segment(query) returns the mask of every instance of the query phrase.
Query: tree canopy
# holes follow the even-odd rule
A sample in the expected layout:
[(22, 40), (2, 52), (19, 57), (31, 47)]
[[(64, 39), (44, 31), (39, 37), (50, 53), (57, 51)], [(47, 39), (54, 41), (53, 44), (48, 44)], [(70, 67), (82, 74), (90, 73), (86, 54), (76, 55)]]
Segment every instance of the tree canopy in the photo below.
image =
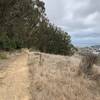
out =
[(0, 49), (5, 50), (9, 50), (25, 48), (33, 48), (42, 52), (58, 54), (69, 55), (73, 54), (75, 50), (75, 48), (71, 43), (71, 38), (68, 34), (68, 33), (63, 31), (55, 25), (51, 24), (46, 16), (45, 11), (45, 4), (43, 1), (37, 0), (0, 0)]

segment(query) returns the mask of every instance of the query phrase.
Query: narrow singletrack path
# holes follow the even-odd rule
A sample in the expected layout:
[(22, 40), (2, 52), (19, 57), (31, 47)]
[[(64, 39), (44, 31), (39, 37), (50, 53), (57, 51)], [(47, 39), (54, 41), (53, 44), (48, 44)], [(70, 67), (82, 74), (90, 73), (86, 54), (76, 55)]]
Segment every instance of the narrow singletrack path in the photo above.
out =
[(30, 99), (29, 90), (28, 92), (29, 84), (29, 75), (27, 63), (28, 61), (28, 54), (22, 53), (21, 54), (17, 56), (11, 61), (10, 61), (6, 70), (0, 71), (0, 100), (28, 100)]

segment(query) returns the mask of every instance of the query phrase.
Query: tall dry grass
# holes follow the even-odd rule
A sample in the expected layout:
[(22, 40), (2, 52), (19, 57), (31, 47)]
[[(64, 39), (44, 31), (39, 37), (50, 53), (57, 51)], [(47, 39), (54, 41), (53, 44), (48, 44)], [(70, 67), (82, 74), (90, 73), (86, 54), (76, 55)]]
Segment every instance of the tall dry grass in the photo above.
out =
[[(80, 62), (82, 58), (77, 56), (68, 57), (66, 56), (53, 55), (37, 53), (32, 53), (29, 58), (29, 64), (28, 62), (29, 67), (30, 77), (30, 88), (29, 88), (31, 96), (31, 100), (100, 100), (100, 92), (99, 87), (94, 80), (89, 80), (88, 78), (80, 77), (76, 77), (77, 71), (78, 71)], [(88, 64), (87, 60), (85, 61), (85, 65), (87, 64), (92, 66), (95, 60), (96, 59), (92, 60), (94, 59), (91, 60), (91, 56), (90, 58), (85, 58), (92, 62)], [(81, 67), (79, 68), (82, 68), (82, 72), (87, 73), (87, 69), (88, 70), (90, 71), (91, 67), (89, 66), (88, 68), (88, 65), (85, 69)]]

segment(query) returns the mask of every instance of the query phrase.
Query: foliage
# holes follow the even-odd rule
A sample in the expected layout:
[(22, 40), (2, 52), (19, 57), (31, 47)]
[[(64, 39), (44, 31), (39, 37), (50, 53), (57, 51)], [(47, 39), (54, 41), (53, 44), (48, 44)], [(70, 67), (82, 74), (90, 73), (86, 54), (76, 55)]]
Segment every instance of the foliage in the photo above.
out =
[(96, 63), (97, 59), (97, 55), (91, 53), (87, 53), (87, 54), (83, 56), (82, 60), (79, 67), (80, 67), (80, 69), (79, 73), (82, 74), (83, 73), (87, 75), (91, 75), (92, 73), (93, 65)]
[(2, 52), (2, 54), (0, 51), (0, 59), (7, 59), (7, 54)]
[(71, 43), (71, 38), (67, 33), (63, 31), (59, 28), (51, 24), (47, 18), (46, 17), (44, 3), (43, 1), (35, 0), (1, 0), (0, 3), (0, 49), (4, 50), (8, 50), (24, 48), (33, 48), (37, 50), (39, 50), (43, 52), (59, 54), (68, 55), (74, 54), (75, 48)]

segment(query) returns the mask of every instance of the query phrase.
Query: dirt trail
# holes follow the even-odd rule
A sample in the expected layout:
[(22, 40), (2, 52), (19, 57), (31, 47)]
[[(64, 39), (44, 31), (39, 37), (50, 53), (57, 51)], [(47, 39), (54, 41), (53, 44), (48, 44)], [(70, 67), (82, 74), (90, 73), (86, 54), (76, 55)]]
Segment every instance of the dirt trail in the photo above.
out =
[(0, 100), (29, 100), (30, 98), (28, 89), (29, 85), (29, 80), (28, 76), (29, 76), (27, 64), (28, 58), (28, 54), (23, 53), (21, 54), (16, 57), (15, 58), (15, 59), (10, 62), (7, 69), (3, 71), (0, 71)]

